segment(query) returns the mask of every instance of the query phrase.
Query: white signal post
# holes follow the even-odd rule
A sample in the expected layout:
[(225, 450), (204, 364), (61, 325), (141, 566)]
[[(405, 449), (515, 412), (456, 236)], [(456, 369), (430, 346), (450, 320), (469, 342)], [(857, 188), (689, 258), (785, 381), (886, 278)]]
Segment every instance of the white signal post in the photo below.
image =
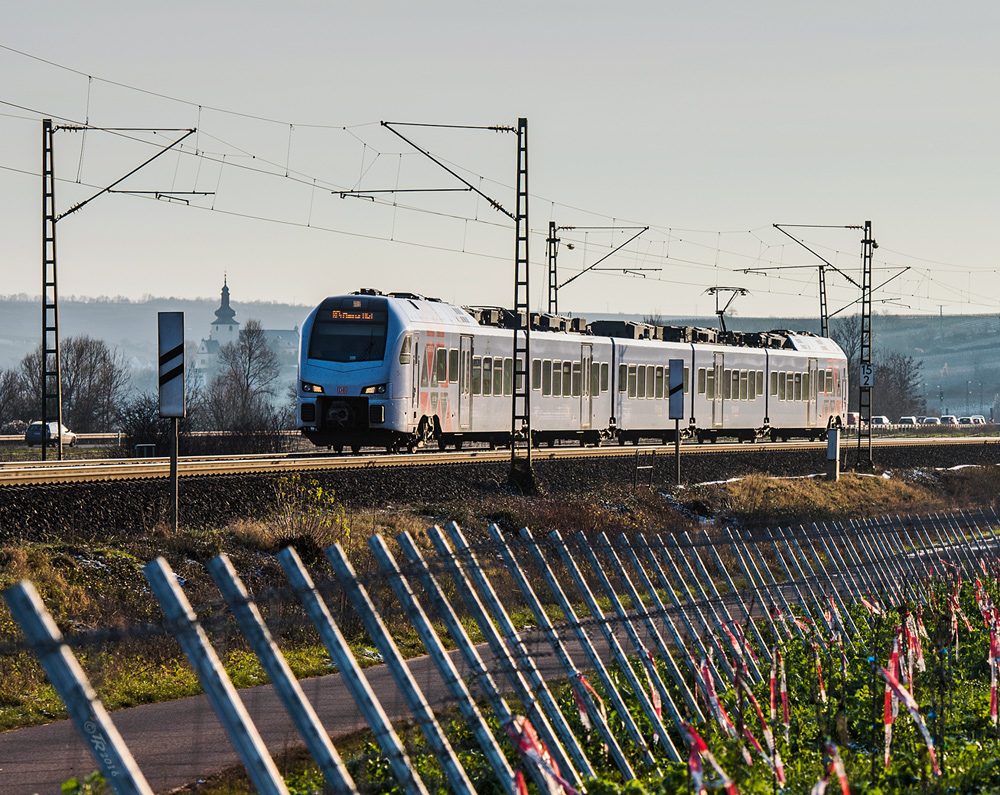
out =
[(158, 312), (158, 353), (159, 417), (171, 418), (170, 449), (170, 521), (175, 532), (178, 528), (178, 419), (186, 416), (185, 389), (184, 312)]

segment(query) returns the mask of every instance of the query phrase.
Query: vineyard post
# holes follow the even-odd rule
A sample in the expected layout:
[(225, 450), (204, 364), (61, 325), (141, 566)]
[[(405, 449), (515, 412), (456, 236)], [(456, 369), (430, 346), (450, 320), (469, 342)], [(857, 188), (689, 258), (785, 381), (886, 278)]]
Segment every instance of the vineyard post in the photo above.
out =
[(555, 544), (558, 552), (577, 589), (604, 636), (621, 668), (623, 673), (648, 720), (649, 720), (671, 761), (682, 761), (680, 756), (647, 694), (631, 666), (627, 657), (584, 578), (576, 562), (558, 531), (554, 531), (548, 536)]
[(235, 688), (225, 671), (217, 655), (168, 563), (162, 556), (143, 566), (142, 570), (176, 637), (196, 674), (212, 706), (244, 765), (251, 780), (261, 795), (288, 795), (287, 787)]
[(607, 556), (613, 570), (617, 575), (633, 605), (633, 610), (639, 617), (648, 635), (652, 638), (669, 673), (676, 685), (688, 708), (691, 719), (701, 722), (705, 719), (694, 696), (691, 692), (667, 645), (656, 626), (638, 591), (633, 583), (606, 534), (602, 532), (599, 536), (598, 546)]
[(277, 557), (296, 594), (338, 668), (343, 680), (371, 729), (377, 743), (389, 762), (400, 784), (408, 795), (428, 795), (428, 791), (416, 772), (399, 738), (361, 670), (349, 646), (293, 547), (288, 546), (278, 552)]
[(493, 523), (488, 530), (492, 539), (498, 543), (501, 556), (534, 615), (539, 626), (557, 656), (564, 671), (569, 679), (570, 684), (584, 704), (590, 717), (610, 751), (618, 768), (627, 781), (635, 780), (635, 774), (601, 712), (591, 695), (578, 679), (582, 674), (578, 670), (515, 557), (507, 540), (497, 525)]
[(207, 568), (233, 614), (240, 628), (259, 659), (289, 715), (321, 771), (332, 793), (336, 795), (348, 795), (356, 790), (355, 784), (315, 711), (268, 631), (257, 607), (253, 602), (227, 555), (223, 554), (209, 561)]
[[(567, 780), (579, 784), (579, 774), (572, 764), (561, 739), (564, 734), (572, 735), (567, 726), (557, 732), (560, 723), (565, 727), (565, 720), (549, 694), (549, 698), (544, 701), (534, 690), (538, 673), (530, 659), (521, 655), (519, 662), (515, 660), (506, 642), (498, 631), (466, 575), (458, 565), (457, 559), (438, 526), (428, 528), (427, 533), (446, 571), (451, 578), (474, 621), (478, 625), (495, 657), (500, 660), (517, 697), (521, 702), (532, 725), (547, 745), (560, 770), (565, 771)], [(530, 687), (525, 675), (530, 675), (532, 668), (535, 674)], [(525, 671), (521, 667), (521, 663), (529, 666)], [(549, 693), (543, 681), (544, 692)]]
[[(465, 568), (475, 584), (476, 590), (499, 625), (518, 663), (527, 673), (537, 699), (545, 704), (556, 731), (562, 739), (579, 772), (584, 776), (594, 778), (595, 773), (579, 742), (537, 668), (530, 653), (487, 577), (480, 563), (461, 530), (455, 522), (450, 522), (446, 529), (456, 549), (456, 557), (460, 557)], [(441, 532), (439, 528), (433, 528), (429, 534), (433, 543), (444, 542), (443, 536), (434, 537)], [(437, 546), (439, 553), (443, 549)]]
[[(696, 585), (701, 596), (711, 607), (712, 611), (720, 625), (723, 636), (728, 631), (726, 627), (736, 623), (697, 551), (695, 543), (686, 531), (681, 536), (685, 543), (688, 553), (697, 566), (697, 572), (701, 577), (694, 576), (692, 580)], [(749, 656), (743, 660), (749, 671), (751, 679), (755, 683), (763, 681), (763, 677), (753, 657)], [(673, 542), (679, 556), (684, 557), (680, 543), (676, 535), (671, 535)], [(719, 605), (725, 617), (723, 622), (714, 606)], [(709, 587), (710, 594), (705, 591), (703, 582)]]
[[(598, 676), (613, 705), (624, 725), (627, 733), (643, 757), (644, 763), (655, 768), (656, 762), (645, 739), (633, 719), (623, 700), (619, 689), (612, 680), (603, 661), (593, 645), (587, 633), (539, 547), (539, 544), (526, 526), (519, 532), (527, 545), (527, 549), (562, 611), (565, 618)], [(598, 629), (603, 632), (603, 627), (599, 625)]]

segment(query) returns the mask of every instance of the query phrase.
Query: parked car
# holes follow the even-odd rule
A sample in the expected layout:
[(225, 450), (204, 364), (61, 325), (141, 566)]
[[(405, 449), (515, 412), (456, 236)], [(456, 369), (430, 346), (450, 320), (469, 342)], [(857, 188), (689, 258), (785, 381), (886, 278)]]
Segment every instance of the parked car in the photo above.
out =
[(946, 425), (957, 425), (958, 421), (955, 415), (942, 415), (941, 420), (941, 424)]
[[(46, 428), (46, 440), (56, 445), (58, 438), (56, 428), (61, 426), (61, 437), (63, 445), (76, 446), (77, 442), (77, 436), (64, 425), (60, 426), (55, 422), (50, 422)], [(42, 444), (43, 423), (40, 421), (35, 421), (30, 423), (25, 433), (25, 442), (29, 447)]]
[(982, 415), (972, 415), (971, 420), (972, 418), (973, 424), (978, 424), (983, 425), (987, 424), (986, 418)]
[(898, 424), (903, 425), (914, 425), (918, 424), (917, 418), (914, 416), (904, 416), (899, 419)]
[(871, 422), (872, 426), (886, 426), (891, 424), (891, 423), (888, 417), (884, 415), (875, 415), (871, 417)]
[(958, 425), (972, 425), (976, 424), (972, 417), (968, 416), (963, 416), (958, 419)]
[(937, 417), (932, 417), (928, 416), (930, 417), (926, 417), (922, 420), (922, 424), (935, 425), (941, 425), (941, 419)]

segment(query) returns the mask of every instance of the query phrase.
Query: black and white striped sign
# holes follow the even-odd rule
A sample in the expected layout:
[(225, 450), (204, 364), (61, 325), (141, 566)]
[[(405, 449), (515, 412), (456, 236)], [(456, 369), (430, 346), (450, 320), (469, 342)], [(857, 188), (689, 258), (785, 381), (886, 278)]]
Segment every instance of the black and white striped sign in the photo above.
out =
[(184, 312), (158, 312), (159, 413), (160, 417), (174, 417), (181, 418), (185, 416)]

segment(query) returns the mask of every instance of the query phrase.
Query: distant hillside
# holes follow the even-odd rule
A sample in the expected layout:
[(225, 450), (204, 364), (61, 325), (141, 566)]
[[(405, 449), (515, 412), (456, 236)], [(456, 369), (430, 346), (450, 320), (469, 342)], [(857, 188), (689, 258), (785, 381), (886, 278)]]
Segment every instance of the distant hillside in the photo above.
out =
[[(152, 366), (156, 357), (157, 311), (183, 311), (185, 315), (185, 336), (194, 345), (207, 336), (220, 303), (219, 298), (205, 299), (150, 298), (142, 301), (102, 300), (60, 300), (59, 311), (60, 334), (63, 338), (83, 334), (102, 339), (124, 351), (135, 367)], [(41, 334), (41, 311), (40, 298), (14, 297), (0, 297), (0, 368), (11, 368), (40, 343)], [(234, 299), (231, 303), (241, 324), (251, 318), (259, 320), (267, 329), (291, 329), (299, 326), (312, 307), (262, 302), (243, 302)]]
[[(875, 350), (897, 351), (923, 362), (922, 381), (930, 413), (988, 413), (995, 396), (1000, 394), (1000, 359), (994, 354), (1000, 342), (1000, 319), (996, 316), (912, 316), (876, 315), (873, 321)], [(119, 299), (63, 299), (60, 303), (60, 330), (63, 337), (86, 334), (102, 339), (124, 351), (136, 370), (152, 368), (155, 359), (157, 311), (185, 311), (186, 338), (195, 345), (207, 335), (220, 299), (149, 298), (138, 302)], [(0, 297), (0, 368), (13, 367), (38, 344), (41, 332), (40, 298)], [(263, 302), (241, 302), (235, 294), (231, 302), (240, 323), (255, 317), (268, 329), (291, 329), (299, 325), (312, 307)], [(736, 317), (726, 317), (729, 329), (748, 331), (784, 329), (818, 332), (820, 326), (815, 318)], [(680, 317), (664, 315), (661, 322), (668, 325), (718, 326), (717, 317)], [(583, 313), (587, 320), (610, 319), (641, 319), (633, 316)]]

